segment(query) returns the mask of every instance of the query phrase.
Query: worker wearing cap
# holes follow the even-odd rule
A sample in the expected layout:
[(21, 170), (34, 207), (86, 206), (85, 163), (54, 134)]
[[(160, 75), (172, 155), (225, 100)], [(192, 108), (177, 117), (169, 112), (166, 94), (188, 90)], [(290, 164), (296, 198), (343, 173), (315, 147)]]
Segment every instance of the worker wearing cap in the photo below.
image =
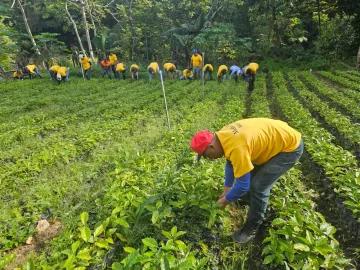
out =
[(218, 68), (217, 79), (218, 77), (218, 82), (220, 82), (224, 80), (225, 78), (226, 80), (226, 74), (228, 70), (228, 67), (226, 65), (222, 65)]
[(245, 69), (244, 71), (245, 77), (245, 81), (248, 82), (249, 82), (248, 91), (252, 91), (254, 88), (255, 77), (259, 66), (257, 63), (249, 63)]
[(138, 65), (134, 64), (132, 64), (130, 68), (130, 72), (132, 81), (134, 80), (135, 77), (137, 81), (138, 79), (138, 73), (140, 69)]
[(189, 65), (193, 67), (193, 69), (194, 79), (196, 80), (200, 79), (200, 74), (202, 63), (202, 56), (199, 54), (197, 49), (194, 49), (193, 52), (193, 54), (191, 58), (191, 65)]
[(174, 75), (176, 68), (176, 66), (172, 63), (165, 63), (164, 66), (164, 76), (163, 80), (164, 78), (165, 80), (166, 74), (169, 74), (169, 77), (171, 80), (174, 79)]
[(189, 67), (187, 70), (186, 68), (183, 72), (183, 76), (180, 76), (180, 80), (187, 80), (185, 79), (192, 80), (193, 78), (193, 73), (191, 69)]
[(213, 70), (213, 66), (211, 64), (207, 64), (204, 66), (203, 75), (205, 79), (207, 72), (209, 75), (209, 79), (211, 80), (213, 79), (212, 74)]
[(229, 72), (229, 78), (231, 81), (233, 74), (235, 78), (235, 80), (237, 83), (238, 81), (239, 74), (240, 76), (243, 72), (241, 68), (235, 65), (234, 65), (230, 67)]
[(42, 78), (40, 74), (39, 73), (38, 69), (35, 65), (31, 64), (32, 65), (28, 65), (24, 68), (23, 73), (29, 75), (29, 78), (32, 79), (33, 77), (34, 74), (36, 76), (34, 77), (38, 77)]
[(152, 62), (148, 67), (149, 79), (150, 82), (153, 80), (151, 79), (156, 77), (156, 74), (159, 68), (159, 66), (157, 62)]
[(119, 81), (121, 78), (121, 73), (124, 81), (125, 80), (125, 76), (126, 68), (123, 62), (122, 61), (118, 61), (120, 62), (116, 65), (116, 77)]
[(107, 73), (109, 79), (111, 79), (111, 74), (110, 69), (111, 69), (110, 65), (110, 61), (108, 59), (104, 58), (101, 62), (101, 67), (102, 69), (101, 74), (104, 79), (105, 72), (106, 73)]
[(78, 57), (80, 58), (80, 62), (82, 66), (84, 72), (84, 76), (88, 79), (86, 80), (90, 80), (90, 73), (92, 64), (90, 60), (82, 54)]
[(62, 80), (64, 83), (69, 81), (69, 77), (68, 79), (69, 73), (69, 68), (65, 67), (60, 67), (58, 70), (56, 77), (58, 82), (58, 84), (60, 84)]
[(112, 72), (113, 70), (114, 76), (116, 79), (118, 74), (117, 69), (117, 60), (118, 60), (116, 55), (112, 52), (111, 52), (108, 57), (110, 62), (111, 68)]
[(220, 131), (213, 133), (207, 130), (203, 130), (197, 133), (192, 139), (190, 144), (192, 149), (198, 154), (197, 161), (202, 157), (213, 159), (224, 157), (226, 158), (224, 189), (217, 202), (222, 204), (221, 209), (225, 209), (228, 204), (237, 200), (245, 195), (249, 198), (250, 206), (247, 217), (247, 220), (242, 229), (232, 234), (233, 240), (240, 243), (245, 243), (254, 238), (263, 220), (267, 207), (270, 191), (275, 182), (299, 160), (303, 152), (303, 144), (300, 133), (283, 121), (264, 118), (252, 118), (248, 119), (240, 120), (223, 127)]
[(49, 72), (50, 76), (50, 80), (54, 80), (53, 79), (55, 80), (57, 74), (60, 67), (59, 65), (54, 65), (50, 67)]

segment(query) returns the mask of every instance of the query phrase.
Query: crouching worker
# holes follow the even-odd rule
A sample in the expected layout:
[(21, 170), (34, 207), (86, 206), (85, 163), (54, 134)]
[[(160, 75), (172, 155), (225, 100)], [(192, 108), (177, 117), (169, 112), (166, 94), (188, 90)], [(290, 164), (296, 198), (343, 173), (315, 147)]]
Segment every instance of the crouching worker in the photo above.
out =
[(251, 91), (250, 92), (254, 90), (254, 86), (256, 73), (259, 67), (260, 66), (256, 63), (249, 63), (244, 72), (245, 74), (245, 81), (249, 82), (248, 91)]
[(64, 83), (69, 81), (69, 77), (68, 79), (69, 73), (69, 68), (65, 67), (60, 67), (57, 73), (57, 78), (58, 84), (60, 84), (62, 80)]
[(32, 79), (35, 74), (35, 78), (36, 77), (42, 78), (40, 74), (39, 73), (38, 68), (34, 65), (26, 65), (28, 66), (24, 67), (23, 71), (24, 75), (29, 75), (29, 79)]
[(121, 75), (120, 75), (121, 73), (124, 81), (125, 79), (125, 75), (126, 69), (123, 62), (121, 60), (116, 66), (116, 76), (119, 81), (121, 79)]
[(203, 73), (204, 79), (206, 79), (206, 75), (209, 74), (209, 79), (212, 80), (213, 80), (212, 74), (213, 72), (213, 66), (210, 64), (206, 64), (204, 67)]
[(101, 75), (103, 79), (106, 72), (107, 74), (109, 79), (111, 79), (111, 74), (110, 69), (111, 69), (110, 65), (111, 65), (109, 60), (107, 59), (103, 59), (101, 62), (101, 69), (102, 67)]
[(251, 118), (234, 122), (222, 128), (220, 131), (213, 133), (207, 130), (203, 130), (197, 133), (192, 139), (190, 144), (192, 149), (198, 154), (197, 161), (202, 157), (210, 159), (226, 158), (225, 173), (225, 180), (224, 189), (217, 202), (221, 204), (220, 209), (224, 209), (229, 204), (241, 198), (245, 195), (249, 198), (250, 207), (247, 216), (247, 220), (241, 230), (233, 233), (231, 238), (236, 242), (241, 243), (245, 243), (254, 238), (260, 227), (263, 221), (267, 206), (271, 188), (282, 175), (295, 165), (302, 155), (304, 146), (299, 132), (292, 128), (286, 123), (279, 120), (268, 119), (264, 118)]
[(165, 80), (166, 75), (168, 74), (171, 81), (172, 80), (174, 79), (174, 74), (176, 70), (176, 66), (174, 64), (170, 63), (165, 63), (164, 66), (164, 74), (163, 79)]
[(157, 62), (153, 62), (148, 66), (149, 80), (151, 82), (153, 78), (156, 78), (156, 74), (159, 68), (159, 66)]
[(183, 76), (180, 76), (180, 80), (184, 80), (188, 79), (189, 80), (193, 80), (193, 73), (191, 69), (189, 67), (187, 70), (186, 68), (183, 72)]
[(130, 70), (130, 72), (132, 81), (134, 81), (134, 79), (138, 80), (138, 73), (140, 69), (138, 65), (135, 64), (131, 65)]
[(220, 82), (226, 79), (226, 74), (228, 70), (228, 67), (225, 65), (221, 65), (218, 69), (217, 78), (219, 83)]
[(22, 71), (20, 70), (18, 70), (14, 72), (13, 75), (13, 80), (19, 80), (17, 79), (22, 80), (24, 79), (24, 75)]
[(235, 77), (235, 81), (237, 84), (239, 75), (243, 74), (242, 73), (242, 69), (239, 67), (235, 65), (234, 65), (230, 67), (229, 72), (230, 75), (229, 76), (230, 81), (231, 80), (233, 75)]
[(49, 72), (50, 76), (50, 80), (55, 80), (57, 74), (60, 67), (59, 65), (55, 65), (51, 67), (50, 66)]

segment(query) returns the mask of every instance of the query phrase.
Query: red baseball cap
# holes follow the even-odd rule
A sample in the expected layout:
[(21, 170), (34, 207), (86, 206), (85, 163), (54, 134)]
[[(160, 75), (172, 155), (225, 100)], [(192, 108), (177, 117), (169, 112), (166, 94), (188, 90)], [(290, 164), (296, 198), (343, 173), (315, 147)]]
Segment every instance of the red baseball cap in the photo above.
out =
[(214, 136), (214, 134), (207, 130), (201, 130), (193, 136), (193, 137), (190, 144), (191, 148), (198, 154), (197, 157), (196, 161), (199, 161), (200, 159), (203, 155), (203, 153), (212, 140)]

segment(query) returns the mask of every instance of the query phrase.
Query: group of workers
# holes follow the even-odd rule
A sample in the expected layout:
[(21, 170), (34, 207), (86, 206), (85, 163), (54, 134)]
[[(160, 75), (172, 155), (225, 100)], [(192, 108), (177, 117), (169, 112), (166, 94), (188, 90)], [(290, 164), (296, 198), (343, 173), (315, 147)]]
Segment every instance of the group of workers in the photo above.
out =
[[(171, 63), (165, 63), (163, 66), (163, 80), (167, 77), (170, 79), (175, 79), (175, 74), (179, 75), (179, 80), (199, 80), (203, 76), (205, 80), (213, 80), (213, 73), (214, 69), (211, 64), (205, 64), (203, 67), (203, 59), (199, 52), (195, 49), (189, 63), (189, 67), (183, 70), (182, 75), (176, 68), (175, 64)], [(217, 72), (217, 78), (218, 82), (225, 80), (227, 72), (229, 73), (229, 79), (235, 78), (236, 83), (240, 75), (242, 76), (243, 80), (249, 84), (249, 90), (252, 91), (254, 87), (255, 76), (259, 67), (258, 63), (248, 63), (245, 67), (241, 68), (233, 64), (229, 69), (226, 65), (220, 65)], [(111, 52), (100, 61), (101, 69), (101, 75), (104, 79), (105, 74), (110, 79), (112, 78), (112, 74), (118, 80), (124, 79), (125, 81), (127, 68), (122, 60), (118, 60), (117, 56)], [(56, 81), (59, 83), (69, 81), (69, 68), (55, 64), (49, 68), (50, 79)], [(42, 78), (37, 67), (32, 64), (13, 72), (13, 79), (23, 79), (28, 75), (30, 80), (34, 77)], [(90, 81), (90, 75), (92, 63), (84, 54), (79, 54), (79, 62), (84, 78)], [(157, 62), (152, 62), (147, 68), (149, 75), (149, 81), (156, 77), (160, 70), (160, 68)], [(130, 67), (129, 72), (132, 80), (138, 80), (139, 76), (138, 75), (140, 69), (138, 65), (132, 64)]]

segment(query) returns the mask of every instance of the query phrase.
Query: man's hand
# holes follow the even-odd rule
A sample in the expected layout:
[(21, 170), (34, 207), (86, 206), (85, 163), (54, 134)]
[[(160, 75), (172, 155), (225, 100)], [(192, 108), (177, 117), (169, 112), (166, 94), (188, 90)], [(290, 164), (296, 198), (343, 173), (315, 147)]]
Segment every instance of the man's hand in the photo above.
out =
[(226, 194), (230, 191), (231, 187), (226, 187), (225, 185), (223, 192), (220, 196), (219, 199), (220, 199), (226, 196)]
[(225, 197), (225, 196), (221, 198), (217, 201), (217, 203), (221, 203), (223, 205), (218, 207), (220, 210), (224, 210), (229, 203), (230, 205), (230, 201), (228, 201)]

